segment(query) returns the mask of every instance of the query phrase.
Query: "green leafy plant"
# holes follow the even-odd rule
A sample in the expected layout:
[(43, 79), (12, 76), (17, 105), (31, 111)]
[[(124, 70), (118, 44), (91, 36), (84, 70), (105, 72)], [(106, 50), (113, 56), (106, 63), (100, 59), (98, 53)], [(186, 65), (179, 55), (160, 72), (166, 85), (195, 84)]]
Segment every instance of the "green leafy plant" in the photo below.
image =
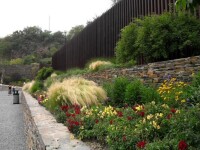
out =
[(142, 104), (153, 101), (157, 102), (161, 101), (161, 98), (155, 89), (151, 87), (148, 87), (144, 85), (143, 84), (140, 80), (137, 79), (129, 83), (127, 87), (126, 86), (125, 99), (125, 103), (129, 105), (133, 105), (137, 103), (138, 104)]
[(193, 51), (191, 51), (190, 55), (199, 55), (200, 39), (200, 29), (199, 31), (200, 25), (200, 20), (186, 13), (179, 13), (179, 15), (176, 15), (168, 13), (165, 13), (159, 16), (157, 15), (150, 16), (152, 17), (147, 16), (142, 19), (137, 19), (129, 25), (124, 28), (121, 33), (121, 38), (118, 42), (116, 48), (116, 58), (118, 63), (124, 63), (133, 60), (140, 61), (137, 59), (143, 57), (145, 62), (157, 61), (183, 57), (187, 56), (187, 52), (186, 49), (196, 49)]
[(34, 92), (42, 90), (43, 86), (43, 83), (41, 81), (37, 80), (36, 80), (33, 85), (32, 85), (30, 89), (30, 93), (34, 93)]
[[(126, 87), (129, 83), (129, 80), (127, 78), (123, 77), (119, 77), (115, 79), (112, 87), (113, 88), (112, 90), (112, 94), (110, 91), (110, 95), (109, 96), (111, 100), (111, 103), (116, 106), (123, 106), (124, 104), (125, 93)], [(111, 91), (111, 89), (109, 90)]]
[(50, 68), (43, 67), (43, 68), (39, 70), (36, 76), (36, 80), (44, 80), (48, 78), (53, 72), (53, 70), (54, 69)]

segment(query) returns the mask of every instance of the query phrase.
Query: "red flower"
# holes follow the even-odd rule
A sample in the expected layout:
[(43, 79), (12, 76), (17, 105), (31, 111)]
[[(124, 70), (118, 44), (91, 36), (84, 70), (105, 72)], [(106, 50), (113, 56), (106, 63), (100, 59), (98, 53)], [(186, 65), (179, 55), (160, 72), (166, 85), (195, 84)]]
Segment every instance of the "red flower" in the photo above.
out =
[(138, 142), (136, 146), (139, 148), (144, 148), (146, 144), (146, 142), (145, 141), (142, 141)]
[(167, 119), (169, 119), (173, 116), (172, 115), (171, 113), (167, 115)]
[(113, 124), (113, 120), (110, 120), (110, 124)]
[(181, 140), (178, 145), (178, 150), (187, 150), (188, 146), (186, 142), (183, 140)]
[(136, 107), (140, 106), (137, 104), (135, 105), (131, 108), (135, 111), (137, 111)]
[(123, 139), (124, 143), (126, 140), (126, 136), (124, 134)]
[(95, 123), (98, 124), (99, 122), (98, 118), (97, 120), (96, 118)]
[(121, 111), (117, 111), (117, 116), (119, 117), (123, 117), (123, 113)]
[(133, 117), (129, 116), (127, 118), (129, 121), (133, 119), (131, 118)]
[(138, 116), (139, 115), (142, 117), (144, 117), (145, 113), (146, 112), (138, 112)]
[(67, 111), (66, 114), (66, 116), (69, 117), (71, 116), (71, 113), (70, 115)]
[(172, 113), (176, 113), (176, 109), (172, 108), (171, 111)]
[(72, 117), (75, 118), (75, 114), (71, 114)]
[(77, 121), (76, 121), (73, 123), (77, 126), (79, 126), (79, 122)]
[(68, 105), (64, 105), (66, 106), (61, 106), (61, 109), (64, 111), (68, 111), (69, 107)]
[(80, 109), (75, 109), (75, 113), (78, 114), (80, 114)]

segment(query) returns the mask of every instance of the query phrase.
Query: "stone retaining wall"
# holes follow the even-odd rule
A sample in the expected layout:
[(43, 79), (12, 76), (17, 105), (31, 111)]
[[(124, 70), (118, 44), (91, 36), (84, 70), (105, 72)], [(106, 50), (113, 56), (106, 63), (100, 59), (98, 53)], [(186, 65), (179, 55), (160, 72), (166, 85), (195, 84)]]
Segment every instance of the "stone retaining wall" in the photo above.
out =
[(33, 150), (87, 150), (91, 149), (82, 142), (76, 139), (72, 138), (73, 137), (72, 135), (67, 128), (67, 127), (60, 123), (57, 123), (55, 119), (50, 112), (48, 112), (45, 108), (38, 104), (37, 100), (35, 100), (32, 96), (25, 92), (22, 92), (22, 103), (24, 111), (25, 128), (25, 132), (27, 137), (27, 141), (28, 149)]
[(186, 82), (190, 82), (191, 80), (192, 74), (197, 72), (200, 71), (200, 56), (193, 56), (195, 57), (191, 57), (178, 59), (166, 61), (151, 63), (144, 65), (135, 66), (131, 68), (120, 68), (110, 69), (93, 73), (91, 73), (83, 75), (83, 77), (101, 84), (105, 81), (111, 81), (115, 78), (119, 76), (125, 76), (129, 78), (133, 78), (138, 77), (146, 83), (154, 84), (157, 85), (161, 83), (165, 79), (169, 76), (174, 77), (175, 77), (179, 80), (185, 81)]
[(32, 79), (34, 78), (39, 69), (39, 64), (34, 64), (30, 65), (0, 65), (0, 78), (3, 73), (3, 79), (5, 80), (9, 78), (17, 78)]

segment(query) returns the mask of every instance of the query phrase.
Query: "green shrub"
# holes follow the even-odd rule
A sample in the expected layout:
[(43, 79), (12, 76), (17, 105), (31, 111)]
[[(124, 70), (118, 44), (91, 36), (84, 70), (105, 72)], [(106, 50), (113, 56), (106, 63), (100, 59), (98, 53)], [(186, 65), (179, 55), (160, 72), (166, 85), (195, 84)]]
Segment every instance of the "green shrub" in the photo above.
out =
[(30, 93), (36, 93), (34, 92), (42, 90), (43, 86), (43, 83), (41, 81), (37, 80), (36, 80), (30, 89)]
[(117, 42), (116, 49), (116, 62), (119, 63), (125, 63), (131, 61), (133, 58), (134, 60), (134, 55), (135, 51), (133, 51), (137, 48), (135, 46), (135, 42), (133, 41), (136, 41), (137, 37), (137, 29), (138, 29), (136, 24), (134, 23), (129, 23), (131, 24), (125, 27), (125, 28), (121, 30), (121, 39)]
[(137, 103), (138, 104), (142, 104), (143, 102), (143, 104), (153, 101), (157, 102), (161, 101), (161, 98), (157, 92), (154, 88), (145, 86), (140, 80), (135, 80), (131, 82), (130, 83), (126, 88), (125, 95), (125, 102), (129, 105), (133, 105)]
[(146, 62), (149, 62), (170, 59), (168, 58), (184, 57), (188, 55), (186, 50), (187, 48), (191, 49), (195, 49), (195, 51), (191, 51), (189, 55), (196, 55), (200, 54), (199, 49), (200, 51), (200, 20), (190, 15), (184, 13), (177, 15), (172, 14), (168, 13), (165, 13), (161, 15), (147, 16), (142, 19), (137, 19), (129, 25), (124, 28), (121, 33), (121, 38), (118, 42), (116, 48), (116, 59), (118, 63), (123, 63), (131, 61), (136, 60), (142, 56), (143, 56)]
[(44, 67), (45, 68), (40, 69), (37, 74), (36, 76), (36, 80), (44, 80), (48, 78), (53, 72), (53, 69), (52, 68), (48, 68)]
[(192, 80), (192, 82), (191, 86), (195, 87), (199, 87), (200, 85), (200, 72), (196, 73), (198, 74), (195, 74)]
[(124, 102), (125, 94), (126, 86), (127, 86), (129, 82), (127, 78), (123, 77), (120, 77), (116, 78), (113, 84), (113, 89), (111, 95), (109, 96), (111, 99), (111, 103), (114, 105), (119, 106), (123, 106)]
[(142, 90), (143, 86), (141, 82), (142, 81), (136, 80), (133, 81), (129, 84), (127, 86), (125, 90), (126, 90), (125, 93), (125, 102), (128, 104), (132, 105), (136, 103), (141, 103), (142, 94)]
[(58, 79), (61, 81), (66, 78), (79, 75), (86, 73), (87, 73), (87, 69), (73, 68), (66, 71), (67, 72), (62, 72), (56, 71), (56, 74), (58, 74), (57, 80)]

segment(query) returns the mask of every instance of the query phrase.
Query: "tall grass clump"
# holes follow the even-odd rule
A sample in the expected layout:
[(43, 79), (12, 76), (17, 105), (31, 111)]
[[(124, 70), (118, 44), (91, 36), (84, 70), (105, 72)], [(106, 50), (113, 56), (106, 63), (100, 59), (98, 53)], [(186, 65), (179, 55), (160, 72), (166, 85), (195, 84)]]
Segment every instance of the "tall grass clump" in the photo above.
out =
[(30, 92), (30, 90), (34, 84), (35, 81), (33, 79), (33, 81), (25, 83), (22, 88), (22, 90), (29, 92)]
[(61, 82), (57, 82), (51, 85), (48, 90), (47, 93), (47, 94), (49, 98), (48, 102), (45, 104), (51, 109), (52, 109), (57, 106), (59, 105), (59, 106), (67, 104), (77, 104), (81, 106), (85, 106), (98, 105), (103, 102), (107, 99), (107, 95), (105, 91), (94, 82), (92, 81), (87, 80), (83, 78), (74, 77), (72, 78), (66, 79)]
[(108, 61), (103, 61), (97, 60), (99, 61), (95, 61), (91, 63), (90, 62), (89, 69), (89, 70), (96, 71), (97, 71), (104, 68), (108, 68), (114, 65), (110, 62)]

